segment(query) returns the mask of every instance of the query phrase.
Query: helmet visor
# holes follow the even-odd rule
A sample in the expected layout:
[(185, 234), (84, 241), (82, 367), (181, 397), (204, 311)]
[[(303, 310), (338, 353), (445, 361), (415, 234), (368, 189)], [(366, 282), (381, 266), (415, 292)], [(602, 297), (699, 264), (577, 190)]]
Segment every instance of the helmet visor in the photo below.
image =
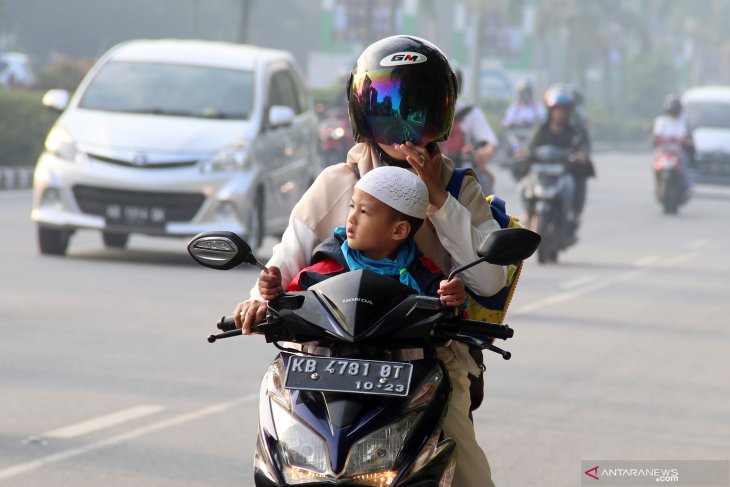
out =
[(401, 68), (364, 71), (354, 74), (350, 96), (350, 108), (365, 137), (379, 143), (391, 145), (410, 141), (418, 145), (423, 145), (429, 142), (441, 140), (448, 134), (453, 120), (455, 96), (454, 85), (451, 80), (437, 80), (425, 70), (412, 66), (405, 66)]

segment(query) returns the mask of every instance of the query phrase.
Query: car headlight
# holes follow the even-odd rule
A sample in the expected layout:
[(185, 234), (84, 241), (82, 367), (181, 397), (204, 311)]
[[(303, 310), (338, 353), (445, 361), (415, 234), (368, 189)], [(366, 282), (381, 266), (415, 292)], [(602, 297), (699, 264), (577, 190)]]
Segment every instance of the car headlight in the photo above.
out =
[(243, 169), (247, 166), (248, 160), (248, 151), (243, 143), (239, 143), (232, 146), (225, 148), (203, 162), (201, 166), (201, 172), (205, 173), (220, 172), (226, 172)]
[(70, 161), (76, 161), (77, 152), (74, 140), (68, 131), (64, 128), (60, 126), (56, 126), (51, 129), (45, 141), (45, 147), (48, 152), (62, 159)]
[(312, 482), (316, 479), (330, 477), (330, 471), (328, 467), (328, 453), (324, 440), (298, 421), (285, 409), (276, 402), (271, 402), (273, 419), (278, 439), (278, 446), (283, 465), (283, 473), (288, 484), (300, 484)]
[(421, 414), (419, 411), (409, 414), (399, 421), (389, 425), (373, 433), (354, 444), (349, 453), (345, 469), (345, 475), (357, 478), (359, 482), (378, 482), (370, 485), (389, 485), (393, 478), (391, 474), (396, 460), (408, 436), (417, 424)]

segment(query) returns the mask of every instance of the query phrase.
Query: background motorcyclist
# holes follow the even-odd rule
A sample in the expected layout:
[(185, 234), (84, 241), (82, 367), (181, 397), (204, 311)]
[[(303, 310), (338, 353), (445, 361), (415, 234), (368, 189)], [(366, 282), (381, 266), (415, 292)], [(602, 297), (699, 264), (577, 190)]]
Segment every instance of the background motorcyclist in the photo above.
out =
[[(457, 97), (455, 108), (455, 115), (451, 133), (448, 140), (440, 145), (442, 150), (458, 167), (471, 166), (475, 171), (479, 181), (488, 195), (493, 187), (494, 179), (487, 166), (488, 162), (494, 155), (498, 146), (498, 138), (489, 123), (483, 110), (478, 105), (465, 103)], [(456, 68), (455, 72), (458, 86), (458, 95), (462, 92), (463, 74), (461, 68)]]
[(534, 99), (532, 83), (528, 80), (524, 80), (519, 83), (516, 88), (516, 99), (512, 101), (506, 110), (503, 120), (503, 125), (505, 128), (518, 127), (530, 127), (544, 123), (546, 116), (546, 111), (543, 105)]
[(665, 113), (655, 118), (652, 131), (652, 142), (654, 146), (661, 144), (680, 144), (684, 149), (680, 155), (681, 174), (686, 190), (691, 189), (691, 181), (689, 176), (688, 165), (689, 160), (693, 155), (694, 146), (689, 125), (682, 113), (682, 103), (678, 96), (674, 94), (668, 94), (664, 99), (662, 107)]
[(561, 85), (557, 85), (547, 90), (544, 97), (544, 102), (548, 112), (548, 117), (546, 122), (535, 128), (529, 138), (527, 144), (528, 160), (534, 158), (536, 149), (543, 145), (551, 145), (559, 147), (573, 149), (575, 162), (570, 166), (569, 171), (574, 181), (574, 193), (568, 213), (571, 219), (568, 235), (570, 239), (575, 240), (586, 198), (587, 188), (587, 178), (595, 175), (595, 170), (590, 159), (590, 143), (587, 133), (581, 128), (570, 123), (575, 104), (572, 92)]

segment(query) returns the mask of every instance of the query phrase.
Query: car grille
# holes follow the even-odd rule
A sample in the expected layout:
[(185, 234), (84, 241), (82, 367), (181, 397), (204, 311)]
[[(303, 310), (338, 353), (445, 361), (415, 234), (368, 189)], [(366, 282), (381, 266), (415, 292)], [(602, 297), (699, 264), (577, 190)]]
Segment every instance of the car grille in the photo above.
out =
[(730, 154), (718, 153), (704, 153), (702, 154), (698, 154), (692, 168), (703, 174), (714, 175), (721, 175), (725, 176), (730, 175)]
[(80, 209), (84, 213), (100, 216), (104, 216), (107, 206), (115, 205), (145, 207), (150, 208), (154, 207), (164, 209), (167, 221), (176, 221), (181, 222), (191, 220), (196, 215), (205, 199), (203, 194), (193, 193), (148, 192), (121, 190), (81, 185), (75, 185), (72, 189), (75, 198)]
[(145, 159), (137, 160), (128, 160), (104, 156), (92, 153), (87, 153), (88, 157), (95, 160), (111, 164), (128, 167), (132, 167), (146, 169), (162, 169), (191, 166), (196, 164), (200, 161), (198, 159), (186, 160), (180, 160), (161, 162), (150, 162)]

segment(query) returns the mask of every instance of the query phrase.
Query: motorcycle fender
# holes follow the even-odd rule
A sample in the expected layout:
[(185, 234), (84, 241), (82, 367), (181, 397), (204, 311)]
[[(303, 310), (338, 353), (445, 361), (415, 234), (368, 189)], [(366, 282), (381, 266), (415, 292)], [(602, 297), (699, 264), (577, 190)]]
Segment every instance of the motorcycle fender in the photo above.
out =
[(543, 214), (548, 213), (551, 209), (551, 205), (550, 201), (544, 200), (538, 200), (535, 205), (535, 210), (534, 210), (536, 214)]

